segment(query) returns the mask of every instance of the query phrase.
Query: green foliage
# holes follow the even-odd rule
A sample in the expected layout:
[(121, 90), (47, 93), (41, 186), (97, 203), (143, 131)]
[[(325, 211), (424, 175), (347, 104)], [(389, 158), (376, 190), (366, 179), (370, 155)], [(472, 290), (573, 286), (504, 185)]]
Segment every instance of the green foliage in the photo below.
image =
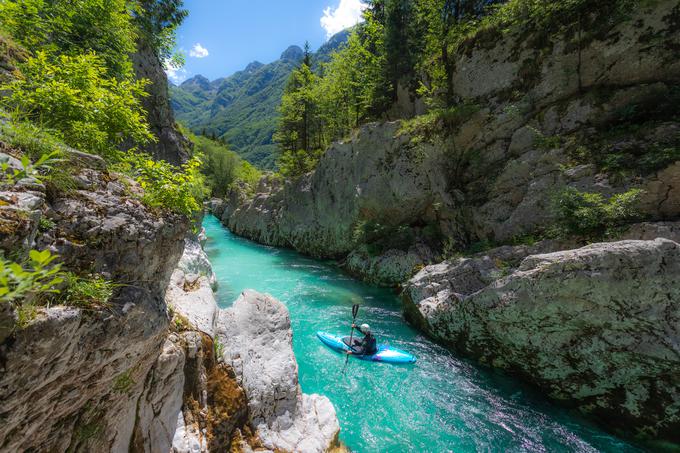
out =
[(29, 156), (25, 154), (21, 156), (21, 169), (10, 168), (9, 163), (0, 161), (0, 181), (4, 182), (8, 184), (13, 184), (25, 178), (32, 178), (39, 182), (43, 179), (46, 173), (52, 169), (55, 164), (61, 160), (58, 156), (62, 155), (56, 150), (49, 154), (43, 154), (36, 162), (31, 162)]
[(243, 160), (234, 152), (229, 150), (227, 146), (202, 136), (191, 136), (195, 146), (195, 153), (203, 156), (203, 162), (202, 171), (207, 180), (207, 184), (210, 189), (213, 196), (220, 197), (226, 196), (230, 190), (235, 184), (243, 183), (252, 189), (256, 186), (261, 176), (261, 172), (245, 160)]
[(205, 194), (204, 178), (200, 171), (201, 161), (195, 157), (178, 168), (164, 161), (153, 161), (150, 156), (143, 153), (128, 152), (122, 157), (123, 162), (118, 168), (122, 171), (134, 177), (144, 190), (142, 201), (149, 207), (167, 209), (178, 214), (184, 215), (189, 217), (202, 209), (202, 204)]
[(178, 54), (174, 52), (176, 31), (179, 26), (188, 15), (188, 11), (182, 8), (183, 4), (183, 0), (137, 0), (138, 7), (136, 13), (135, 18), (140, 30), (147, 41), (154, 49), (161, 61), (165, 61), (174, 67), (181, 67), (183, 64), (182, 57)]
[(56, 223), (47, 217), (41, 216), (39, 222), (39, 230), (43, 232), (50, 231), (56, 228)]
[(16, 314), (18, 327), (25, 328), (37, 315), (37, 304), (42, 303), (48, 296), (59, 293), (58, 287), (64, 280), (60, 264), (52, 264), (57, 257), (47, 250), (41, 251), (31, 250), (27, 262), (21, 264), (0, 258), (0, 303), (13, 303)]
[(544, 32), (552, 32), (562, 29), (569, 29), (576, 26), (580, 26), (592, 33), (597, 31), (592, 24), (588, 24), (589, 20), (600, 21), (611, 24), (624, 17), (628, 17), (633, 9), (641, 3), (639, 0), (613, 0), (604, 2), (599, 0), (565, 0), (557, 2), (546, 0), (509, 0), (493, 8), (493, 13), (487, 16), (482, 22), (480, 29), (492, 27), (503, 30), (518, 26), (526, 30)]
[(444, 109), (432, 109), (427, 113), (408, 120), (403, 121), (399, 133), (411, 135), (415, 140), (425, 139), (429, 139), (433, 136), (442, 132), (453, 132), (464, 123), (470, 119), (473, 115), (479, 111), (480, 107), (476, 104), (467, 103), (457, 105)]
[(0, 15), (5, 29), (26, 48), (34, 52), (42, 51), (51, 56), (64, 55), (74, 57), (90, 52), (95, 53), (103, 62), (102, 66), (106, 68), (106, 75), (120, 79), (128, 79), (133, 71), (129, 55), (134, 52), (137, 33), (132, 20), (130, 8), (134, 3), (127, 0), (2, 0), (0, 4)]
[(217, 336), (214, 341), (214, 353), (216, 360), (219, 360), (222, 356), (224, 351), (224, 347), (225, 347), (223, 343), (222, 344)]
[(299, 68), (293, 71), (281, 100), (279, 125), (273, 139), (279, 143), (282, 151), (279, 163), (279, 168), (282, 174), (288, 177), (297, 177), (313, 169), (320, 154), (320, 150), (324, 145), (321, 126), (319, 120), (319, 106), (315, 97), (315, 89), (318, 85), (318, 77), (304, 61)]
[(11, 90), (11, 95), (0, 100), (7, 109), (15, 109), (23, 117), (56, 132), (68, 145), (87, 151), (110, 157), (117, 153), (117, 147), (127, 138), (141, 144), (153, 139), (144, 120), (145, 115), (139, 100), (144, 94), (144, 82), (107, 78), (104, 62), (94, 54), (84, 54), (73, 56), (61, 55), (53, 63), (45, 52), (39, 52), (21, 66), (23, 76), (1, 88)]
[(279, 170), (280, 174), (287, 178), (295, 178), (314, 170), (322, 154), (321, 150), (316, 149), (308, 151), (300, 150), (293, 150), (283, 151), (278, 162)]
[(371, 112), (375, 102), (374, 97), (383, 81), (380, 71), (382, 58), (370, 52), (362, 42), (362, 38), (356, 30), (351, 33), (345, 46), (331, 56), (330, 62), (323, 66), (323, 76), (312, 90), (312, 98), (316, 100), (318, 106), (317, 123), (322, 130), (318, 133), (320, 148), (325, 148), (334, 140), (345, 138), (349, 132), (371, 117)]
[(21, 300), (26, 303), (38, 300), (48, 294), (59, 293), (57, 286), (63, 282), (63, 275), (60, 264), (52, 264), (57, 257), (48, 250), (41, 251), (30, 250), (28, 261), (23, 265), (0, 258), (0, 302), (14, 302)]
[(553, 204), (557, 217), (558, 223), (563, 232), (570, 234), (585, 235), (603, 235), (610, 229), (637, 220), (640, 216), (636, 208), (637, 204), (642, 193), (640, 189), (632, 189), (624, 193), (612, 196), (608, 201), (601, 194), (581, 192), (573, 188), (567, 188), (554, 197)]
[(111, 298), (113, 297), (114, 291), (118, 285), (112, 282), (107, 280), (101, 275), (92, 275), (85, 277), (81, 277), (71, 273), (66, 273), (65, 276), (66, 287), (62, 292), (58, 300), (65, 305), (84, 308), (107, 307)]
[(9, 146), (18, 150), (27, 155), (33, 160), (39, 159), (42, 155), (50, 155), (63, 148), (63, 143), (47, 130), (15, 117), (9, 117), (5, 118), (3, 114), (0, 118), (0, 140)]

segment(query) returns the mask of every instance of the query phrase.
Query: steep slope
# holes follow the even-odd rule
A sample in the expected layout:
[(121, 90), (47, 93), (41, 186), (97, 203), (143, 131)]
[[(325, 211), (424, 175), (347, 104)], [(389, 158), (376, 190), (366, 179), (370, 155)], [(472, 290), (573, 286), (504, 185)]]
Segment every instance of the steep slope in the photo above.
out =
[[(274, 169), (276, 164), (276, 148), (272, 139), (276, 126), (278, 115), (277, 111), (282, 94), (290, 74), (303, 58), (303, 50), (297, 46), (292, 46), (282, 53), (280, 60), (267, 64), (256, 62), (250, 63), (245, 69), (225, 78), (218, 79), (211, 82), (205, 77), (198, 75), (186, 81), (179, 86), (171, 86), (170, 90), (173, 108), (179, 121), (198, 134), (215, 135), (226, 140), (232, 149), (250, 162), (264, 169)], [(349, 32), (345, 31), (334, 36), (313, 55), (314, 65), (329, 61), (331, 54), (346, 41)]]

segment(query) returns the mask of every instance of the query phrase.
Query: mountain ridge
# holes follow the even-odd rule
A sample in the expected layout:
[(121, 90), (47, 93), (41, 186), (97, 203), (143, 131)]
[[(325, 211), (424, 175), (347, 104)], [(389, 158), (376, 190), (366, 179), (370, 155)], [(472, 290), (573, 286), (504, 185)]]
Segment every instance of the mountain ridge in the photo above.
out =
[[(304, 56), (304, 51), (300, 46), (292, 45), (283, 51), (279, 59), (267, 64), (255, 60), (242, 69), (229, 76), (218, 78), (212, 81), (200, 74), (192, 77), (179, 85), (170, 86), (171, 103), (177, 119), (196, 134), (214, 136), (227, 142), (233, 150), (251, 163), (263, 169), (272, 170), (276, 168), (277, 148), (273, 140), (278, 117), (278, 108), (282, 94), (291, 73), (299, 64)], [(312, 55), (314, 69), (318, 70), (321, 64), (330, 61), (331, 55), (345, 43), (349, 35), (348, 29), (333, 36)]]

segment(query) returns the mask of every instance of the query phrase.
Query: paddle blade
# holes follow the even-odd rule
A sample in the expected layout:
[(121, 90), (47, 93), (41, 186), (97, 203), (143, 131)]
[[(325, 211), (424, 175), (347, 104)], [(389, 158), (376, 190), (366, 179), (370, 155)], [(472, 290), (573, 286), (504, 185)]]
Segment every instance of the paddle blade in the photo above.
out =
[(358, 313), (359, 308), (359, 304), (354, 304), (352, 308), (352, 314), (353, 318), (356, 318)]

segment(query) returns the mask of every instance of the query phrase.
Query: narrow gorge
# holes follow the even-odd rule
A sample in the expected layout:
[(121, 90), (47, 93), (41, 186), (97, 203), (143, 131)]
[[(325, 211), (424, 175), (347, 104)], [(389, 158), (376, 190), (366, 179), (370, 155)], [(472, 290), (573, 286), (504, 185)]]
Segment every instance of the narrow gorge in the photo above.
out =
[[(227, 18), (245, 22), (256, 6), (174, 0), (0, 0), (0, 452), (417, 452), (479, 451), (674, 452), (680, 450), (680, 4), (677, 0), (549, 1), (539, 0), (427, 0), (323, 1), (317, 4), (326, 41), (318, 48), (291, 46), (272, 64), (252, 63), (231, 77), (218, 77), (207, 59), (225, 54)], [(236, 56), (282, 43), (284, 36), (262, 40), (262, 30), (304, 29), (309, 3), (293, 1), (259, 11), (263, 24), (249, 23), (229, 66), (240, 67)], [(418, 359), (408, 364), (379, 363), (370, 353), (340, 354), (317, 339), (319, 331), (362, 339), (365, 326), (381, 347), (406, 351)], [(214, 82), (194, 71), (211, 70)]]

